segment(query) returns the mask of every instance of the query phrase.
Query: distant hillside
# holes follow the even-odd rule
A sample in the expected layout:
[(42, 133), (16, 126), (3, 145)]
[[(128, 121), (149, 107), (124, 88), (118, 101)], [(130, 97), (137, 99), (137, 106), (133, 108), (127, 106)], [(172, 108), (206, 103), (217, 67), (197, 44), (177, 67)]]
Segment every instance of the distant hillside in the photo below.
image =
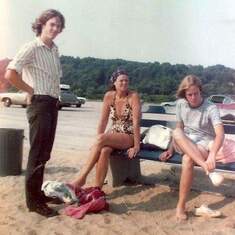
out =
[(63, 68), (63, 77), (62, 81), (71, 85), (73, 89), (77, 94), (91, 98), (101, 98), (106, 90), (111, 73), (118, 67), (125, 68), (129, 73), (131, 89), (137, 90), (145, 101), (156, 102), (173, 99), (179, 83), (184, 76), (190, 74), (194, 74), (200, 77), (204, 85), (204, 95), (207, 96), (214, 93), (226, 94), (235, 94), (235, 70), (221, 65), (217, 65), (204, 68), (203, 66), (199, 65), (196, 66), (180, 64), (172, 65), (169, 63), (164, 63), (160, 64), (159, 62), (149, 63), (144, 63), (132, 61), (128, 61), (119, 59), (108, 60), (92, 58), (89, 57), (81, 59), (68, 56), (62, 56), (61, 61)]
[[(179, 83), (184, 76), (190, 74), (194, 74), (200, 77), (204, 85), (204, 95), (207, 96), (214, 93), (227, 94), (235, 94), (235, 70), (222, 65), (218, 65), (206, 67), (180, 64), (172, 65), (169, 63), (164, 63), (160, 64), (159, 62), (148, 63), (129, 61), (118, 59), (107, 60), (92, 58), (91, 57), (80, 59), (79, 57), (75, 58), (70, 56), (61, 56), (61, 60), (63, 71), (62, 83), (70, 84), (73, 90), (77, 95), (86, 97), (92, 99), (102, 98), (105, 91), (106, 91), (110, 76), (117, 67), (122, 67), (128, 71), (130, 79), (130, 87), (140, 93), (143, 100), (153, 102), (159, 102), (174, 99), (174, 96)], [(10, 60), (0, 60), (0, 87), (4, 85), (4, 89), (8, 86), (3, 79), (4, 69)]]

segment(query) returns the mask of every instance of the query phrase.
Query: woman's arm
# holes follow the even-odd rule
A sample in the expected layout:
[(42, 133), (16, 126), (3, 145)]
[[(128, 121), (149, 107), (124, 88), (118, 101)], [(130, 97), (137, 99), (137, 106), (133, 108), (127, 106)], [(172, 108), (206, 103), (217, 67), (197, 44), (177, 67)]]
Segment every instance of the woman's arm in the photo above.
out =
[(103, 102), (102, 108), (101, 115), (98, 125), (97, 132), (98, 135), (104, 133), (107, 126), (110, 110), (110, 100), (111, 96), (110, 92), (107, 92), (104, 97)]
[(141, 108), (140, 101), (139, 97), (137, 93), (134, 93), (132, 98), (133, 100), (132, 104), (133, 116), (133, 124), (134, 140), (134, 147), (138, 147), (139, 149), (140, 143), (140, 124)]
[(223, 124), (219, 124), (214, 127), (215, 133), (215, 138), (211, 147), (210, 150), (207, 160), (206, 159), (206, 163), (208, 166), (208, 170), (213, 170), (215, 168), (216, 164), (216, 155), (219, 150), (221, 147), (223, 143), (224, 139), (224, 131)]
[(140, 126), (141, 108), (140, 101), (139, 97), (137, 93), (133, 93), (132, 96), (131, 101), (131, 105), (133, 113), (133, 126), (134, 142), (134, 146), (128, 150), (128, 154), (130, 158), (135, 157), (135, 155), (139, 152), (140, 148)]

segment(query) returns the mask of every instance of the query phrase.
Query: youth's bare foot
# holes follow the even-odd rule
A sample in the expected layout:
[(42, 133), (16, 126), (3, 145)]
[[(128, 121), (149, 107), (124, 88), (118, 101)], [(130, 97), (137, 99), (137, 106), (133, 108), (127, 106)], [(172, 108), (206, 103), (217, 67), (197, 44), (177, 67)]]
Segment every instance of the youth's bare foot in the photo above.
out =
[(176, 211), (176, 217), (177, 221), (181, 222), (187, 220), (188, 219), (187, 212), (186, 214), (185, 209), (181, 208), (177, 208)]

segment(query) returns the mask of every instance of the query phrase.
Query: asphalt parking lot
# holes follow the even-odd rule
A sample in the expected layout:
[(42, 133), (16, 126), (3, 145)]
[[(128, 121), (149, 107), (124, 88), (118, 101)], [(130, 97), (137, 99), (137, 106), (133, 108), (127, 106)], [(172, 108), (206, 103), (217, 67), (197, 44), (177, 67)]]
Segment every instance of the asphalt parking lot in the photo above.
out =
[[(63, 108), (60, 112), (59, 110), (59, 115), (56, 136), (54, 146), (55, 149), (62, 150), (85, 151), (89, 148), (94, 140), (96, 134), (96, 130), (101, 109), (102, 102), (88, 101), (85, 105), (80, 108)], [(0, 109), (0, 128), (7, 128), (24, 129), (25, 140), (24, 141), (24, 146), (28, 147), (28, 125), (26, 117), (26, 109), (19, 106), (12, 106), (8, 108), (1, 106)], [(154, 114), (157, 116), (156, 118), (164, 120), (174, 120), (175, 116), (173, 115), (166, 115)]]
[[(87, 102), (83, 107), (79, 108), (63, 108), (59, 113), (57, 129), (55, 142), (54, 147), (59, 149), (63, 149), (78, 150), (78, 151), (87, 149), (90, 144), (94, 138), (96, 131), (96, 127), (98, 120), (101, 106), (101, 102)], [(0, 106), (0, 128), (7, 128), (24, 129), (25, 140), (24, 142), (25, 146), (28, 146), (28, 125), (26, 117), (26, 109), (22, 108), (19, 106), (12, 106), (8, 108)]]

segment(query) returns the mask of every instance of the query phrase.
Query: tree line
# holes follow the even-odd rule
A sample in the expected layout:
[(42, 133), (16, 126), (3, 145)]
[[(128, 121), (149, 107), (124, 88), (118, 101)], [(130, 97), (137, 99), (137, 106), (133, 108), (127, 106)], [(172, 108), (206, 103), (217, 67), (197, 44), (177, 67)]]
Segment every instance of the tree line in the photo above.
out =
[(84, 96), (90, 99), (101, 99), (108, 87), (110, 77), (113, 71), (120, 67), (124, 69), (128, 72), (130, 81), (130, 88), (137, 91), (141, 95), (141, 99), (148, 102), (159, 102), (163, 101), (174, 100), (176, 91), (179, 84), (183, 77), (189, 74), (193, 74), (199, 76), (202, 80), (204, 91), (204, 96), (208, 96), (212, 94), (235, 94), (235, 70), (221, 65), (217, 65), (206, 67), (199, 65), (194, 66), (181, 64), (171, 65), (170, 63), (148, 62), (147, 63), (117, 59), (100, 59), (88, 57), (87, 58), (83, 58), (67, 56), (61, 56), (61, 60), (63, 73), (62, 83), (70, 84), (73, 91), (75, 93), (79, 96)]
[[(88, 57), (87, 58), (83, 58), (67, 56), (61, 56), (61, 61), (63, 72), (62, 83), (71, 85), (72, 91), (79, 96), (84, 96), (90, 99), (102, 99), (103, 96), (108, 87), (110, 77), (113, 71), (120, 67), (126, 70), (129, 74), (130, 84), (130, 88), (137, 91), (140, 95), (143, 101), (152, 102), (160, 102), (164, 101), (175, 100), (175, 94), (178, 86), (183, 77), (189, 74), (194, 74), (200, 77), (202, 81), (204, 90), (204, 96), (208, 96), (212, 94), (235, 94), (235, 70), (221, 65), (217, 65), (206, 67), (199, 65), (191, 65), (177, 64), (173, 65), (169, 63), (149, 62), (146, 63), (119, 59), (100, 59)], [(0, 61), (0, 92), (9, 89), (9, 86), (3, 78), (6, 67), (10, 60), (6, 59)], [(16, 89), (10, 88), (13, 92)]]

